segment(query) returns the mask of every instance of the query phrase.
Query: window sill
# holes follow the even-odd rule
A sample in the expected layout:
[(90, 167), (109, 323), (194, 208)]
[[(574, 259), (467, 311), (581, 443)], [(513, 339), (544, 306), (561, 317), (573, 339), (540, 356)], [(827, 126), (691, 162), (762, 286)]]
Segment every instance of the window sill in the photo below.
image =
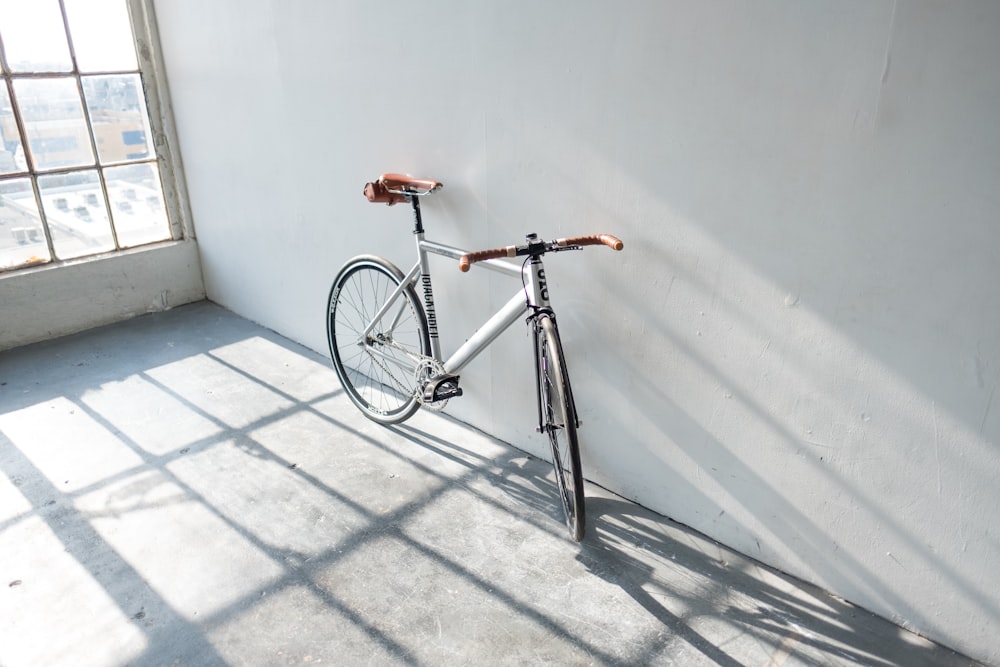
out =
[(3, 316), (0, 320), (0, 350), (11, 348), (73, 333), (203, 299), (205, 291), (197, 245), (193, 240), (171, 241), (110, 253), (22, 268), (0, 274), (0, 301), (3, 305)]

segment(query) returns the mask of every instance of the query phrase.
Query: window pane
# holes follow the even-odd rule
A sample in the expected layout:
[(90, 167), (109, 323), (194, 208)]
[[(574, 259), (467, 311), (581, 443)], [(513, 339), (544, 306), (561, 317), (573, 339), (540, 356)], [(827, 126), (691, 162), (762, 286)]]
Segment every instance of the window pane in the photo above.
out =
[(63, 259), (112, 250), (114, 245), (107, 209), (97, 172), (92, 170), (67, 174), (40, 176), (38, 180), (43, 206), (57, 256)]
[(130, 16), (131, 0), (0, 0), (0, 185), (0, 271), (101, 253), (171, 239), (176, 228), (170, 224), (156, 157), (155, 138), (148, 112)]
[(117, 71), (138, 69), (129, 15), (125, 0), (66, 0), (65, 6), (78, 67), (81, 72)]
[(105, 178), (116, 232), (120, 247), (129, 247), (170, 238), (170, 231), (158, 171), (155, 164), (146, 163), (105, 169)]
[(57, 0), (0, 0), (0, 27), (8, 65), (15, 72), (67, 72), (73, 70), (61, 11)]
[(22, 265), (46, 262), (51, 259), (46, 242), (39, 213), (30, 180), (26, 178), (21, 178), (0, 182), (0, 271)]
[(145, 159), (153, 157), (147, 114), (139, 74), (83, 77), (82, 81), (87, 105), (92, 122), (101, 164)]
[(94, 159), (76, 80), (72, 78), (52, 79), (22, 79), (14, 81), (14, 91), (23, 119), (31, 156), (36, 169), (47, 169), (63, 167), (93, 165)]
[(7, 174), (26, 171), (27, 167), (16, 122), (11, 105), (7, 86), (0, 80), (0, 142), (0, 174)]

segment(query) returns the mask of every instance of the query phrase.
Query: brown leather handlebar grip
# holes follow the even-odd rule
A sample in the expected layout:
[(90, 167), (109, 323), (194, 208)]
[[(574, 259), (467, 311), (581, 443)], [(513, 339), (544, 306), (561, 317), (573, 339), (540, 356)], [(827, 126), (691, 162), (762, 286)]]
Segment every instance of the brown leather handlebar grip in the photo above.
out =
[(623, 242), (615, 236), (608, 234), (595, 234), (583, 236), (560, 239), (556, 239), (556, 245), (565, 246), (577, 245), (581, 246), (592, 245), (605, 245), (617, 251), (623, 250)]
[(487, 250), (476, 251), (462, 255), (459, 261), (459, 267), (462, 272), (466, 272), (471, 268), (471, 264), (476, 262), (505, 257), (514, 257), (516, 254), (516, 246), (507, 246), (505, 247)]
[[(615, 236), (608, 234), (593, 234), (582, 236), (558, 239), (554, 243), (558, 246), (572, 246), (605, 245), (617, 251), (623, 250), (623, 242)], [(493, 259), (516, 256), (517, 246), (507, 246), (500, 248), (470, 252), (462, 255), (459, 261), (459, 267), (462, 272), (467, 272), (473, 263)]]

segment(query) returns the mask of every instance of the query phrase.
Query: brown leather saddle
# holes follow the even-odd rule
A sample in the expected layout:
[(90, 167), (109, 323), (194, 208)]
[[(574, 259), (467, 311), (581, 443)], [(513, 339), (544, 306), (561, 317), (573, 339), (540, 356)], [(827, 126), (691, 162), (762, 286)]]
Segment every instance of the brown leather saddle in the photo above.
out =
[(442, 187), (442, 183), (432, 179), (418, 178), (407, 175), (394, 173), (382, 174), (376, 181), (365, 183), (364, 194), (368, 201), (374, 203), (384, 203), (390, 206), (394, 204), (407, 201), (413, 196), (421, 196), (432, 193)]

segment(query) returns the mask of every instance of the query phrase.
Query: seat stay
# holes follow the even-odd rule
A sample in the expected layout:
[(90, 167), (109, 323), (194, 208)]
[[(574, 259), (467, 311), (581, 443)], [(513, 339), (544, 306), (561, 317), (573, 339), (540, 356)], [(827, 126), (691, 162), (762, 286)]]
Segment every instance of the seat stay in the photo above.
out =
[[(418, 262), (405, 276), (386, 301), (371, 319), (366, 326), (359, 337), (359, 342), (364, 341), (372, 331), (376, 325), (389, 311), (397, 300), (408, 287), (412, 285), (416, 277), (420, 271), (420, 263)], [(394, 330), (403, 314), (405, 304), (400, 304), (399, 309), (393, 319), (389, 328), (390, 332)]]

